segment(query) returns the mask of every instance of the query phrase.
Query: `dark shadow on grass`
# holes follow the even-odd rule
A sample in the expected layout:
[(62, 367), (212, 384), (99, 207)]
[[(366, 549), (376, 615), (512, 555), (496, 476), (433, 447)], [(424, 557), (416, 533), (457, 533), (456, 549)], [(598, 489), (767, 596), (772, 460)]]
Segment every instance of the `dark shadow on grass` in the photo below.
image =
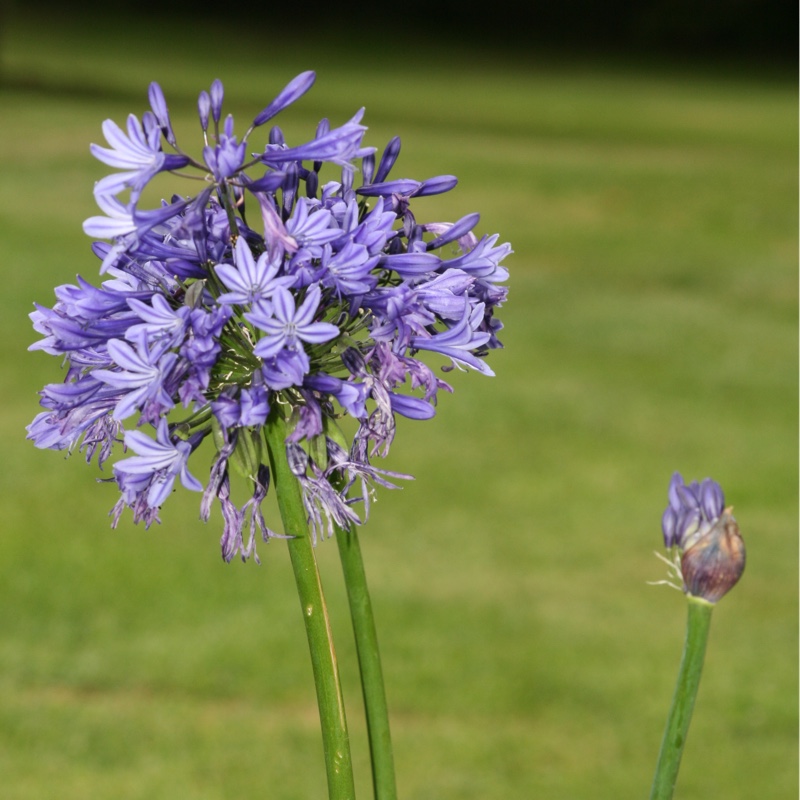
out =
[(128, 91), (121, 87), (87, 83), (77, 83), (73, 81), (59, 81), (56, 76), (17, 75), (11, 76), (0, 73), (0, 89), (7, 92), (38, 96), (45, 98), (57, 97), (85, 101), (106, 100), (110, 99), (132, 103), (142, 103), (142, 91)]

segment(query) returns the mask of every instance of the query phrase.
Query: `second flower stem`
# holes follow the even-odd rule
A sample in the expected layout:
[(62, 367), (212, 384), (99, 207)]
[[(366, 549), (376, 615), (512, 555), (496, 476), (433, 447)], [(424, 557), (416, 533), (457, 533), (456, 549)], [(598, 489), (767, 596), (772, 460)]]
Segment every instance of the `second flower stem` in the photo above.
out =
[(396, 800), (397, 796), (393, 754), (387, 705), (375, 624), (358, 537), (355, 529), (348, 531), (337, 529), (336, 538), (341, 559), (355, 637), (365, 708), (372, 766), (374, 795), (377, 800)]
[(288, 547), (303, 614), (310, 651), (321, 725), (329, 795), (329, 800), (353, 800), (355, 793), (352, 764), (344, 703), (330, 624), (313, 546), (310, 538), (300, 484), (289, 468), (285, 447), (287, 427), (278, 410), (273, 410), (265, 426), (265, 433), (278, 503), (286, 534), (295, 537), (288, 539)]

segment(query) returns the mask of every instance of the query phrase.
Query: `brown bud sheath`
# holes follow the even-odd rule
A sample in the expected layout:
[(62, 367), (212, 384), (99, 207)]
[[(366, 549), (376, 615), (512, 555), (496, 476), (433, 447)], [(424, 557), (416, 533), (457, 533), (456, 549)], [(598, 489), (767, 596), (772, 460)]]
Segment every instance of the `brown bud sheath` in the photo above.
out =
[(744, 543), (735, 519), (731, 514), (731, 508), (726, 508), (709, 530), (705, 533), (682, 554), (681, 566), (686, 592), (690, 595), (714, 603), (718, 602), (738, 581), (744, 570), (746, 557)]

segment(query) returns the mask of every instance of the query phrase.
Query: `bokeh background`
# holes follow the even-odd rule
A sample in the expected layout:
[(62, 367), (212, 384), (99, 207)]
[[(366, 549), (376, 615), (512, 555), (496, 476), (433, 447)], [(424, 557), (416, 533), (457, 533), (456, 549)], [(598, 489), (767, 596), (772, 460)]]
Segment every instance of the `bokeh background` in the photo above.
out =
[[(307, 646), (286, 551), (279, 541), (261, 548), (262, 567), (219, 560), (220, 519), (199, 523), (197, 496), (179, 489), (163, 508), (163, 524), (144, 531), (125, 520), (112, 532), (107, 515), (116, 494), (80, 456), (38, 451), (23, 438), (42, 384), (61, 380), (57, 360), (25, 349), (36, 337), (26, 316), (35, 301), (52, 306), (54, 286), (98, 274), (80, 223), (95, 212), (91, 190), (106, 168), (89, 156), (103, 120), (145, 111), (148, 82), (162, 83), (183, 146), (197, 136), (195, 96), (217, 76), (226, 84), (226, 106), (244, 126), (296, 72), (316, 69), (317, 86), (279, 120), (291, 142), (308, 138), (323, 115), (338, 124), (366, 105), (367, 142), (380, 148), (396, 133), (404, 142), (395, 177), (460, 176), (455, 192), (417, 201), (419, 217), (450, 220), (480, 210), (480, 232), (498, 232), (514, 246), (503, 350), (491, 356), (496, 378), (457, 373), (432, 422), (402, 422), (387, 466), (417, 476), (400, 492), (382, 492), (362, 539), (382, 646), (401, 797), (413, 800), (644, 798), (649, 788), (682, 645), (685, 603), (678, 591), (646, 585), (665, 576), (656, 556), (668, 480), (675, 469), (688, 479), (712, 476), (724, 486), (748, 545), (748, 566), (741, 583), (715, 612), (707, 664), (676, 797), (780, 800), (797, 797), (798, 647), (797, 164), (796, 9), (775, 1), (534, 4), (528, 12), (500, 3), (476, 12), (456, 3), (275, 8), (247, 2), (183, 12), (146, 1), (64, 15), (53, 2), (7, 5), (0, 20), (0, 237), (4, 290), (0, 296), (1, 425), (6, 448), (0, 473), (0, 796), (8, 800), (322, 798), (326, 789)], [(353, 647), (335, 544), (317, 548), (343, 672), (360, 797), (370, 797), (367, 747)]]

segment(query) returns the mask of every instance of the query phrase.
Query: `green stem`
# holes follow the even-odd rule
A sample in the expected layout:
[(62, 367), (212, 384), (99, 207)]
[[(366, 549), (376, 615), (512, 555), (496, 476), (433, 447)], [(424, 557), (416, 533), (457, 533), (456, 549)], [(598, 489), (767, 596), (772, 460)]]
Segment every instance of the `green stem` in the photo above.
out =
[(328, 614), (302, 499), (302, 491), (297, 479), (290, 471), (286, 456), (285, 443), (287, 428), (285, 421), (277, 410), (273, 410), (265, 426), (265, 434), (276, 493), (285, 533), (293, 535), (287, 542), (300, 600), (310, 650), (320, 718), (328, 785), (329, 800), (353, 800), (355, 793), (348, 732), (336, 657)]
[(685, 644), (677, 681), (657, 764), (650, 800), (668, 800), (672, 798), (679, 770), (681, 758), (687, 737), (700, 680), (714, 605), (699, 598), (688, 596), (688, 614)]
[(356, 530), (346, 531), (337, 528), (336, 536), (344, 574), (354, 631), (365, 706), (373, 776), (374, 797), (378, 800), (396, 800), (397, 796), (393, 755), (387, 706), (376, 630), (361, 552)]
[[(218, 196), (226, 214), (229, 223), (231, 242), (235, 241), (235, 237), (239, 235), (239, 230), (234, 210), (231, 201), (229, 186), (227, 181), (223, 180), (219, 187)], [(215, 126), (219, 125), (215, 121)]]

